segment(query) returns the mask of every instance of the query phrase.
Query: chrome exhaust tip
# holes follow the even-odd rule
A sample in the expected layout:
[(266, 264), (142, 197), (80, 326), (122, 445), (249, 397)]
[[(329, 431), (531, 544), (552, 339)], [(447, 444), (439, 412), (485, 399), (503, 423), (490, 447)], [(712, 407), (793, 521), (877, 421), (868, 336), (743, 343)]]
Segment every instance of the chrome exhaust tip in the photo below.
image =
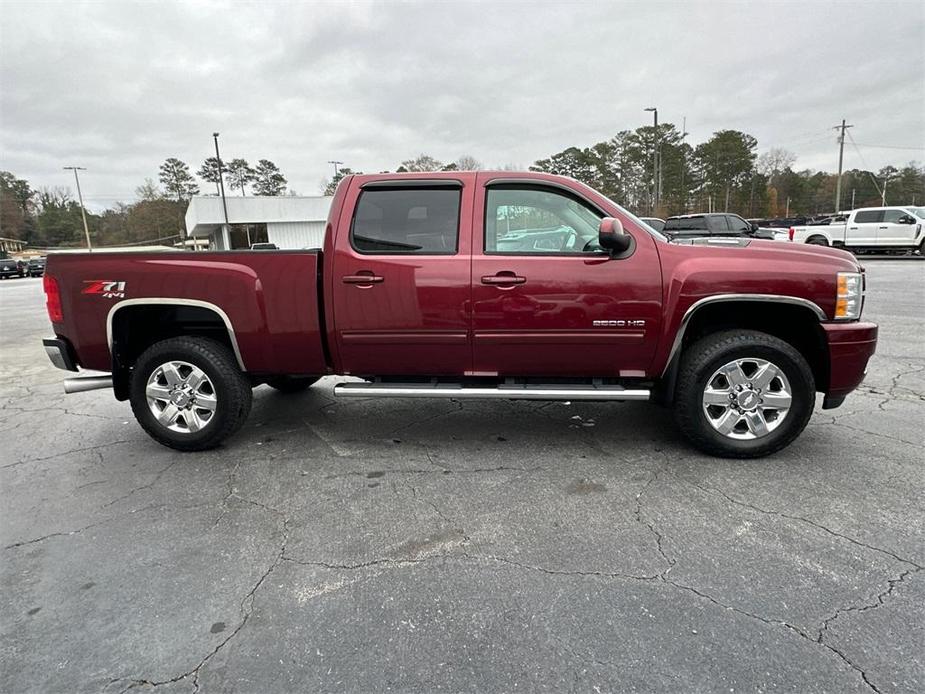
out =
[(64, 390), (66, 394), (70, 394), (98, 389), (111, 388), (113, 384), (112, 375), (102, 375), (100, 376), (93, 376), (69, 378), (64, 380)]

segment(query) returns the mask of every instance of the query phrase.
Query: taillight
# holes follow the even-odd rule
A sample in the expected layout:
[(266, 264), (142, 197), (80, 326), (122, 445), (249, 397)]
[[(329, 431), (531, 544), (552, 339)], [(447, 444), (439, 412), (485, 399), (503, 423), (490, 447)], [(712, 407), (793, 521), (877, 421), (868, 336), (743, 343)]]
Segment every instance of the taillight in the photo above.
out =
[(788, 231), (788, 233), (789, 241), (793, 241), (795, 233), (795, 229), (794, 227), (790, 227)]
[(48, 315), (52, 323), (59, 323), (63, 321), (63, 314), (59, 286), (55, 278), (47, 274), (43, 275), (43, 286), (46, 297), (46, 306)]

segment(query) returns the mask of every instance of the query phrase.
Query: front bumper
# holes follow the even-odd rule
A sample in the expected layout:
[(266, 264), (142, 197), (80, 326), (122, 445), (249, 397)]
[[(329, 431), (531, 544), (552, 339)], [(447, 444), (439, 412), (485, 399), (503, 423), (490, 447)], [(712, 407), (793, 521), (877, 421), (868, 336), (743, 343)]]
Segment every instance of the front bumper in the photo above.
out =
[(45, 338), (43, 343), (46, 353), (54, 366), (60, 369), (77, 372), (78, 368), (74, 359), (69, 343), (65, 340), (58, 338)]
[(875, 324), (864, 322), (852, 323), (823, 323), (829, 351), (829, 382), (825, 397), (835, 406), (841, 402), (845, 396), (861, 384), (866, 374), (868, 362), (875, 352), (879, 327)]

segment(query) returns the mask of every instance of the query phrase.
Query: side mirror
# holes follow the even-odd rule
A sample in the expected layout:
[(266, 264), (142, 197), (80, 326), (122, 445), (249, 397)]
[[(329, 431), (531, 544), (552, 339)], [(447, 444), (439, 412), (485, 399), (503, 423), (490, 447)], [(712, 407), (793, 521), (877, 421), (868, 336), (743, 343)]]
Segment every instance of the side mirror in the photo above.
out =
[(599, 246), (613, 254), (618, 254), (623, 253), (629, 249), (632, 243), (632, 237), (624, 231), (622, 223), (619, 219), (606, 217), (601, 220), (599, 228)]
[(899, 220), (899, 223), (908, 224), (915, 224), (916, 222), (915, 218), (909, 215), (906, 215)]
[(750, 226), (750, 230), (753, 232), (757, 232), (759, 229), (759, 225), (756, 223), (751, 223)]

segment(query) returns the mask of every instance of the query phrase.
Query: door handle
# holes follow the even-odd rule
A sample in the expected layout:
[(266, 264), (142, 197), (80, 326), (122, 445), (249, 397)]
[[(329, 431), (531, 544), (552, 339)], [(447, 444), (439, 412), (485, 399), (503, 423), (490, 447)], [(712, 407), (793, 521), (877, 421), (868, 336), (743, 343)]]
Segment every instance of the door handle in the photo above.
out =
[(384, 281), (384, 277), (369, 273), (367, 274), (360, 273), (352, 275), (348, 275), (341, 277), (344, 284), (364, 285), (369, 285), (381, 283)]
[(512, 285), (523, 284), (526, 282), (526, 278), (522, 276), (517, 276), (512, 273), (508, 274), (502, 274), (501, 273), (491, 276), (483, 276), (481, 279), (482, 284), (491, 285)]

